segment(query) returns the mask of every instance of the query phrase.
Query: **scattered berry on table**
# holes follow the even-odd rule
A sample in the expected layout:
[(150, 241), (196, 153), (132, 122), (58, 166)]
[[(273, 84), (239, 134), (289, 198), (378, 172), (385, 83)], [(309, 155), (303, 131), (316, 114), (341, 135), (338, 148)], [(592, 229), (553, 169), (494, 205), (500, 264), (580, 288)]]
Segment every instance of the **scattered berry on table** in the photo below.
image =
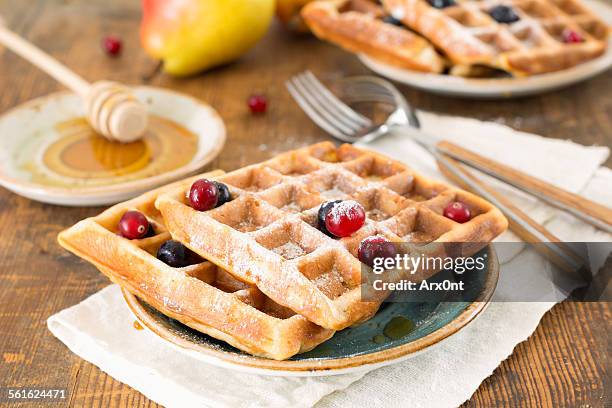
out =
[(141, 213), (137, 211), (127, 211), (121, 218), (118, 224), (118, 230), (121, 235), (122, 236), (128, 239), (141, 239), (147, 236), (150, 226), (150, 225), (146, 217)]
[(375, 258), (393, 258), (397, 253), (395, 245), (381, 236), (375, 236), (369, 236), (361, 241), (358, 250), (358, 257), (361, 262), (373, 268)]
[(334, 204), (327, 214), (325, 220), (325, 224), (328, 231), (337, 237), (346, 237), (351, 235), (362, 227), (365, 222), (365, 210), (359, 203), (353, 200), (347, 200)]
[(122, 43), (121, 39), (115, 36), (109, 35), (103, 39), (102, 44), (103, 49), (108, 55), (115, 56), (119, 55), (121, 51), (122, 47)]
[(468, 207), (464, 204), (460, 202), (452, 202), (444, 208), (443, 215), (448, 218), (456, 222), (461, 223), (465, 223), (471, 219), (471, 213)]
[(214, 183), (216, 184), (218, 191), (219, 195), (218, 193), (217, 207), (221, 206), (221, 205), (232, 200), (231, 194), (228, 188), (225, 184), (215, 181)]
[(212, 209), (218, 204), (219, 192), (216, 182), (206, 179), (199, 179), (192, 184), (188, 197), (192, 208), (198, 211), (204, 211)]
[(429, 0), (430, 5), (435, 8), (442, 9), (448, 7), (453, 6), (456, 4), (455, 0)]
[(322, 232), (329, 236), (336, 237), (327, 230), (325, 219), (327, 215), (335, 203), (339, 203), (343, 200), (334, 200), (332, 201), (328, 201), (323, 203), (320, 207), (318, 212), (317, 223), (317, 228)]
[(168, 265), (177, 268), (188, 266), (191, 260), (195, 259), (195, 254), (178, 241), (172, 240), (168, 240), (160, 246), (157, 252), (157, 258)]
[(249, 97), (247, 102), (248, 106), (252, 113), (257, 114), (265, 113), (267, 109), (267, 100), (265, 96), (260, 94), (256, 94)]
[(562, 38), (565, 43), (580, 43), (584, 41), (583, 37), (577, 32), (573, 30), (569, 29), (565, 29), (562, 33)]
[(490, 16), (495, 20), (500, 23), (508, 24), (513, 23), (520, 20), (520, 17), (516, 13), (513, 8), (503, 5), (499, 5), (489, 10)]

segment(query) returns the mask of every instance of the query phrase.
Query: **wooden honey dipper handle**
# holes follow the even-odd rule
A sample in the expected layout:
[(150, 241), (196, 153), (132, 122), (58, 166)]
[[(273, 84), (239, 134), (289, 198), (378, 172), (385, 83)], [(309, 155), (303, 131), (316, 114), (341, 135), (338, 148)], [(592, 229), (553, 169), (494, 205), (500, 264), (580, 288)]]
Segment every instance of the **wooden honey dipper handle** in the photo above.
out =
[(147, 125), (147, 110), (145, 105), (134, 97), (128, 88), (117, 83), (104, 81), (91, 84), (61, 63), (18, 35), (6, 28), (0, 17), (0, 43), (30, 62), (82, 97), (85, 102), (87, 119), (95, 130), (110, 140), (122, 142), (130, 142), (142, 137)]

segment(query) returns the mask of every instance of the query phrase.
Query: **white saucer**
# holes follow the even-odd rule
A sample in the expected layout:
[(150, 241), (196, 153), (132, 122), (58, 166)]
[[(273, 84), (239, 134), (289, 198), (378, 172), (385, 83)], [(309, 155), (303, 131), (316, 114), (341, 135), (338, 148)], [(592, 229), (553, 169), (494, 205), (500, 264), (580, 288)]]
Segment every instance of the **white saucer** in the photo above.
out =
[(198, 149), (192, 160), (183, 166), (172, 171), (145, 178), (109, 185), (82, 187), (65, 187), (51, 186), (33, 182), (30, 173), (24, 170), (21, 164), (27, 144), (32, 143), (43, 134), (45, 138), (57, 137), (54, 126), (58, 123), (83, 116), (83, 105), (81, 100), (75, 93), (61, 92), (35, 99), (10, 110), (0, 117), (0, 185), (18, 194), (34, 200), (47, 203), (71, 206), (89, 206), (104, 205), (119, 202), (138, 195), (153, 188), (187, 176), (196, 172), (216, 157), (224, 145), (226, 136), (224, 123), (214, 109), (205, 103), (189, 96), (164, 89), (149, 87), (135, 87), (134, 92), (137, 97), (148, 104), (150, 113), (173, 121), (181, 125), (198, 137)]
[[(537, 94), (565, 87), (591, 78), (603, 72), (612, 67), (612, 40), (611, 38), (605, 54), (598, 58), (566, 70), (523, 78), (473, 79), (445, 75), (424, 73), (402, 69), (377, 61), (365, 55), (359, 55), (359, 59), (370, 69), (380, 75), (415, 88), (442, 95), (459, 96), (473, 98), (509, 98)], [(601, 2), (590, 0), (583, 0), (585, 4), (605, 21), (612, 26), (612, 7)]]

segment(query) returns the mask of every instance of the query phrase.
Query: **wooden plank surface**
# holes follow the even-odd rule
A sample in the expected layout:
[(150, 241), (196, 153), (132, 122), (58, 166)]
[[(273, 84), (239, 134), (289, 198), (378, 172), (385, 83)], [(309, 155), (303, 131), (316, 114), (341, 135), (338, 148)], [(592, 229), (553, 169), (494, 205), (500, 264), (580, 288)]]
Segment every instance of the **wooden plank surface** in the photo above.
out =
[[(306, 68), (327, 79), (368, 72), (353, 56), (308, 37), (292, 36), (275, 25), (262, 43), (237, 63), (194, 78), (174, 79), (164, 75), (151, 75), (156, 65), (140, 51), (137, 30), (140, 11), (137, 1), (40, 0), (18, 1), (0, 0), (0, 13), (11, 27), (89, 79), (113, 79), (131, 83), (145, 83), (171, 88), (206, 100), (217, 109), (227, 124), (228, 142), (223, 152), (209, 167), (230, 170), (265, 159), (285, 150), (327, 139), (292, 102), (283, 85), (284, 79)], [(45, 322), (48, 316), (80, 301), (107, 285), (108, 281), (93, 268), (60, 248), (54, 239), (60, 230), (87, 216), (97, 214), (101, 208), (71, 208), (43, 205), (0, 190), (0, 387), (29, 386), (69, 388), (71, 406), (147, 407), (156, 405), (137, 392), (113, 379), (73, 354), (47, 331)], [(612, 403), (609, 393), (610, 307), (608, 303), (562, 303), (547, 314), (533, 336), (518, 346), (513, 355), (484, 382), (466, 406), (604, 406)], [(612, 145), (612, 74), (606, 73), (585, 83), (537, 97), (491, 102), (437, 97), (402, 87), (409, 100), (421, 109), (501, 122), (518, 129), (587, 144)], [(57, 84), (16, 56), (0, 48), (0, 111), (4, 111), (22, 102), (61, 89)], [(125, 42), (121, 58), (109, 59), (101, 52), (99, 44), (105, 34), (119, 34)], [(270, 109), (266, 115), (255, 117), (249, 114), (244, 101), (252, 92), (263, 92), (268, 96)]]

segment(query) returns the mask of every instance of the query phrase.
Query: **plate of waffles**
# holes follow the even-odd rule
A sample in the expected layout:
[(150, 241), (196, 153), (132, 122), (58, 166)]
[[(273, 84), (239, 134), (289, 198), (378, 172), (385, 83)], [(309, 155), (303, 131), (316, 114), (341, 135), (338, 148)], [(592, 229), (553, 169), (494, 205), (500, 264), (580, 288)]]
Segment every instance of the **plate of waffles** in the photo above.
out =
[(41, 202), (71, 206), (92, 206), (116, 203), (197, 172), (219, 154), (225, 142), (225, 127), (223, 121), (213, 108), (204, 102), (183, 94), (160, 88), (138, 86), (133, 88), (135, 96), (145, 103), (149, 110), (149, 126), (143, 138), (133, 143), (115, 143), (95, 134), (85, 119), (81, 99), (74, 93), (60, 92), (32, 100), (4, 113), (0, 119), (0, 185), (20, 195)]
[[(472, 275), (466, 283), (470, 293), (466, 295), (474, 301), (455, 298), (430, 298), (425, 302), (383, 303), (376, 315), (363, 324), (337, 332), (334, 336), (307, 352), (295, 355), (286, 360), (280, 361), (253, 356), (211, 336), (199, 332), (165, 315), (126, 290), (122, 292), (128, 306), (138, 321), (145, 327), (181, 352), (185, 352), (201, 362), (244, 372), (261, 375), (295, 377), (337, 375), (374, 369), (403, 361), (433, 348), (477, 318), (487, 307), (498, 279), (499, 267), (494, 253), (488, 252), (492, 261), (482, 275), (476, 276)], [(492, 251), (492, 246), (485, 251)]]
[[(260, 374), (305, 376), (338, 374), (388, 364), (405, 359), (440, 342), (466, 325), (483, 310), (495, 289), (499, 265), (490, 242), (507, 228), (507, 220), (496, 207), (473, 194), (421, 176), (401, 163), (362, 148), (325, 142), (278, 155), (270, 160), (225, 173), (219, 171), (182, 180), (116, 205), (61, 232), (58, 237), (60, 245), (97, 267), (102, 273), (121, 286), (131, 310), (143, 324), (174, 346), (187, 350), (205, 362)], [(467, 291), (454, 298), (445, 295), (387, 303), (390, 291), (367, 291), (367, 267), (363, 265), (362, 244), (373, 237), (394, 245), (421, 245), (437, 255), (451, 243), (464, 243), (465, 254), (483, 256), (485, 267), (465, 280)], [(411, 272), (414, 281), (457, 278), (456, 271), (422, 268)], [(458, 222), (448, 217), (447, 207), (458, 204), (468, 210), (469, 217)], [(321, 210), (325, 213), (324, 229), (320, 221)], [(358, 215), (347, 215), (359, 207)]]
[(612, 54), (608, 29), (612, 23), (612, 7), (595, 0), (384, 0), (380, 4), (367, 0), (338, 0), (330, 2), (315, 1), (304, 8), (302, 15), (313, 32), (319, 37), (357, 54), (362, 62), (373, 71), (398, 82), (438, 94), (480, 98), (514, 97), (535, 94), (571, 85), (598, 75), (612, 66)]

